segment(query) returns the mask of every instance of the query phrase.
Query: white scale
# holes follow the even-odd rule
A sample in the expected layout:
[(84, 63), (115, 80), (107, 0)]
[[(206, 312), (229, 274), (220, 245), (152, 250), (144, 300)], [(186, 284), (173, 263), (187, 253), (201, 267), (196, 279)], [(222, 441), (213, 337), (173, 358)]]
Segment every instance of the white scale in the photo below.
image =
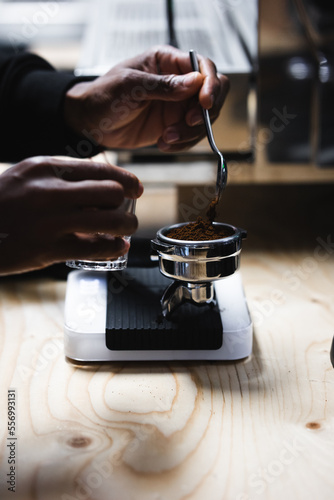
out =
[[(69, 360), (82, 363), (97, 362), (126, 361), (181, 360), (236, 360), (245, 358), (251, 354), (252, 348), (252, 324), (242, 284), (241, 274), (238, 270), (232, 275), (214, 282), (215, 297), (222, 324), (222, 342), (220, 347), (216, 349), (141, 349), (132, 349), (130, 344), (126, 350), (117, 350), (109, 349), (106, 345), (106, 326), (108, 295), (108, 272), (75, 270), (69, 273), (68, 278), (65, 305), (65, 316), (64, 335), (65, 355)], [(203, 336), (207, 335), (204, 328)]]

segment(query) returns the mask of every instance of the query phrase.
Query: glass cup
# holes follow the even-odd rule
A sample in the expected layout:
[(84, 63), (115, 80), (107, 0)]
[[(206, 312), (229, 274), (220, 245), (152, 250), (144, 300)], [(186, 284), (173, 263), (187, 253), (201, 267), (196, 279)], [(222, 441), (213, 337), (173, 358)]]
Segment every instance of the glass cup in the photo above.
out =
[[(81, 260), (72, 260), (66, 261), (66, 265), (72, 268), (87, 270), (104, 271), (118, 271), (126, 268), (128, 261), (128, 253), (127, 253), (112, 260), (99, 261)], [(124, 202), (120, 206), (117, 210), (135, 214), (136, 200), (134, 199), (125, 198)], [(123, 240), (130, 242), (132, 236), (122, 236)]]

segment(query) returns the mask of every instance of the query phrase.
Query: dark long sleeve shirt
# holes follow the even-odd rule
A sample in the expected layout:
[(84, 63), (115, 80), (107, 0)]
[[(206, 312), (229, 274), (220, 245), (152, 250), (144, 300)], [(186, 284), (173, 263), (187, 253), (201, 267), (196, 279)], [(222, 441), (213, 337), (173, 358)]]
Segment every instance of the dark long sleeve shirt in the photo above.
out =
[(86, 151), (86, 156), (90, 156), (96, 153), (96, 146), (89, 144), (84, 148), (80, 147), (81, 138), (70, 132), (65, 125), (63, 117), (63, 103), (65, 92), (78, 80), (73, 74), (57, 71), (47, 62), (38, 56), (24, 52), (12, 55), (0, 50), (0, 162), (15, 162), (31, 156), (40, 155), (59, 155), (82, 156), (81, 151)]

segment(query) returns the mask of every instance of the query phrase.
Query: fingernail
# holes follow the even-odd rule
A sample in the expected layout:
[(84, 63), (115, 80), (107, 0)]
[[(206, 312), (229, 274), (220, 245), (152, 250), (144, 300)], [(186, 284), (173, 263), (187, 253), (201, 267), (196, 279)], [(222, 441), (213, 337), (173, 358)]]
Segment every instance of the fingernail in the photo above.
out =
[(200, 115), (194, 115), (191, 119), (191, 125), (193, 126), (198, 125), (203, 123), (203, 119), (202, 115), (198, 114)]
[(164, 135), (164, 141), (169, 144), (172, 143), (177, 142), (180, 138), (180, 137), (179, 133), (174, 130), (168, 130)]

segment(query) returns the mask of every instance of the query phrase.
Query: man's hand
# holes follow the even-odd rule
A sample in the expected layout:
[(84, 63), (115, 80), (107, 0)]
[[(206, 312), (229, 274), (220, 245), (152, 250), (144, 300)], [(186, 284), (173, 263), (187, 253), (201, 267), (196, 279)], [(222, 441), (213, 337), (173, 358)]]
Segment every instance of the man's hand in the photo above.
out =
[(117, 210), (125, 198), (138, 198), (143, 193), (143, 187), (134, 175), (120, 168), (90, 161), (61, 160), (48, 157), (34, 157), (26, 160), (6, 170), (0, 177), (0, 275), (22, 272), (41, 268), (54, 263), (75, 259), (101, 260), (118, 257), (128, 251), (129, 244), (117, 235), (130, 235), (137, 229), (137, 219), (135, 215), (122, 212)]
[(209, 110), (212, 122), (217, 118), (228, 91), (229, 83), (225, 76), (217, 74), (216, 68), (212, 61), (198, 55), (200, 73), (192, 71), (189, 55), (170, 46), (155, 47), (141, 55), (117, 65), (106, 74), (91, 82), (84, 82), (76, 84), (68, 91), (65, 100), (65, 119), (69, 127), (78, 134), (90, 134), (100, 145), (111, 148), (135, 148), (157, 144), (162, 151), (175, 152), (190, 148), (205, 136), (205, 131), (200, 106)]

